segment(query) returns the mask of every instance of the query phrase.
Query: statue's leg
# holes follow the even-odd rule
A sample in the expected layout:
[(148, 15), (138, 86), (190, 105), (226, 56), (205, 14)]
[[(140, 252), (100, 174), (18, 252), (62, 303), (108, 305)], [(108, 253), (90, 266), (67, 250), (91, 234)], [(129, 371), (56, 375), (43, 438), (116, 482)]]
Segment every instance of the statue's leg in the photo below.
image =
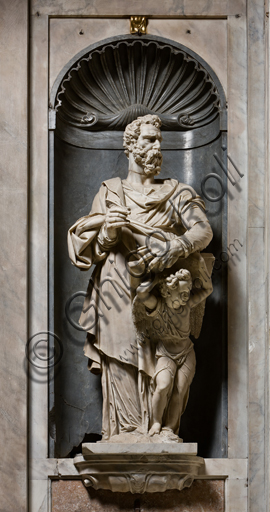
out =
[(170, 359), (166, 357), (160, 357), (158, 360), (155, 374), (154, 379), (154, 383), (155, 387), (152, 399), (152, 415), (153, 417), (152, 426), (149, 432), (149, 435), (159, 434), (162, 426), (162, 421), (165, 409), (168, 403), (168, 400), (172, 391), (175, 373), (177, 369), (176, 364)]
[(178, 436), (179, 431), (181, 415), (182, 415), (186, 407), (189, 395), (189, 389), (195, 373), (196, 362), (195, 353), (193, 349), (187, 356), (183, 364), (179, 367), (175, 377), (175, 381), (172, 393), (168, 407), (166, 412), (166, 416), (164, 420), (164, 426), (168, 429), (173, 431)]

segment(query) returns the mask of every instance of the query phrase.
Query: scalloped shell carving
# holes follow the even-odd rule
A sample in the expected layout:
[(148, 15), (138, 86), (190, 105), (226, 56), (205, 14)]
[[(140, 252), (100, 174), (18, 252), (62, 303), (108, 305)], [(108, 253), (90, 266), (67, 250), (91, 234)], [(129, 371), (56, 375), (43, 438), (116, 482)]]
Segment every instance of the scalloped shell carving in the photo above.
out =
[(219, 114), (219, 98), (217, 90), (213, 81), (202, 65), (183, 51), (169, 45), (147, 40), (140, 39), (133, 41), (123, 41), (105, 45), (101, 50), (94, 50), (80, 60), (68, 73), (62, 82), (57, 97), (56, 114), (67, 124), (86, 130), (123, 130), (125, 126), (136, 118), (150, 113), (156, 114), (161, 118), (163, 130), (187, 130), (203, 126), (213, 121)]

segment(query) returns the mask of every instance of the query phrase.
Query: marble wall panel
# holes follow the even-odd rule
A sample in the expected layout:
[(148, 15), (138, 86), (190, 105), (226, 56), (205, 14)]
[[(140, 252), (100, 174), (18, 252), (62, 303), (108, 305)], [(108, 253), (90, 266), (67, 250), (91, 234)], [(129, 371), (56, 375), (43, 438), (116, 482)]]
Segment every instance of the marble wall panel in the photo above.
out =
[[(209, 19), (200, 20), (196, 19), (180, 20), (170, 20), (150, 19), (148, 26), (148, 34), (164, 37), (178, 42), (188, 47), (199, 55), (210, 65), (217, 75), (223, 87), (226, 95), (227, 89), (227, 20)], [(211, 45), (209, 45), (209, 37), (211, 37)]]
[(268, 503), (267, 488), (267, 468), (268, 462), (267, 427), (267, 390), (266, 386), (267, 354), (268, 350), (266, 334), (265, 293), (265, 281), (263, 260), (264, 250), (264, 228), (249, 228), (249, 244), (248, 248), (249, 254), (249, 483), (250, 512), (264, 512)]
[[(161, 36), (181, 43), (200, 55), (212, 68), (216, 73), (222, 84), (226, 94), (227, 82), (227, 24), (226, 20), (183, 20), (167, 20), (149, 19), (148, 30), (148, 34)], [(129, 33), (129, 19), (100, 19), (52, 18), (50, 21), (50, 88), (51, 88), (58, 74), (74, 55), (95, 42), (106, 38)], [(209, 46), (209, 34), (211, 34), (211, 46)]]
[(180, 0), (176, 2), (173, 0), (168, 0), (166, 3), (162, 0), (149, 0), (146, 2), (143, 0), (138, 0), (135, 2), (126, 2), (126, 0), (99, 0), (99, 2), (84, 0), (77, 0), (74, 5), (74, 0), (66, 0), (64, 6), (62, 0), (47, 0), (45, 3), (44, 0), (32, 0), (32, 13), (40, 12), (40, 14), (57, 15), (61, 14), (77, 16), (127, 16), (136, 14), (139, 15), (162, 16), (168, 17), (171, 16), (196, 16), (200, 17), (207, 16), (221, 16), (241, 14), (245, 12), (245, 0)]
[(226, 512), (248, 512), (248, 485), (246, 477), (245, 479), (228, 480), (226, 483), (225, 499), (226, 503)]
[[(265, 258), (265, 271), (266, 315), (266, 341), (267, 339), (267, 333), (270, 333), (270, 203), (269, 199), (270, 195), (270, 173), (268, 172), (270, 163), (270, 140), (269, 136), (270, 122), (269, 115), (266, 118), (266, 159), (265, 166), (266, 170), (265, 183), (265, 229), (264, 238), (266, 251)], [(266, 111), (269, 112), (270, 106), (270, 26), (269, 19), (267, 16), (266, 23), (266, 85), (267, 83), (266, 92)], [(266, 417), (265, 421), (266, 429), (265, 440), (269, 455), (270, 452), (270, 431), (269, 427), (270, 421), (270, 398), (269, 394), (270, 386), (270, 371), (268, 371), (266, 381)], [(266, 365), (269, 370), (270, 363), (270, 349), (269, 342), (266, 346)], [(270, 503), (270, 470), (269, 472), (267, 483), (267, 487), (268, 503)], [(268, 0), (266, 5), (267, 9), (269, 13), (269, 0)]]
[(205, 468), (204, 472), (206, 476), (209, 475), (208, 478), (214, 478), (222, 475), (226, 478), (225, 483), (225, 508), (226, 512), (247, 512), (248, 508), (248, 479), (247, 475), (248, 467), (248, 459), (205, 459)]
[(81, 481), (63, 480), (56, 480), (52, 482), (52, 512), (77, 512), (78, 508), (88, 512), (118, 512), (120, 508), (122, 512), (132, 512), (137, 508), (145, 512), (200, 512), (204, 511), (211, 512), (224, 512), (225, 506), (224, 480), (195, 480), (191, 488), (180, 491), (167, 491), (163, 493), (146, 493), (142, 495), (138, 494), (122, 493), (113, 493), (109, 491), (86, 489)]
[(247, 197), (248, 193), (247, 156), (247, 73), (246, 20), (244, 16), (237, 18), (233, 16), (228, 18), (228, 154), (241, 174), (240, 176), (230, 161), (228, 159), (228, 170), (234, 185), (228, 180), (228, 228), (227, 232), (228, 248), (227, 253), (229, 257), (228, 264), (228, 457), (233, 458), (247, 458), (248, 450), (247, 405), (248, 401), (247, 390), (248, 377), (247, 324), (248, 320), (247, 297), (247, 256)]
[(245, 480), (247, 483), (247, 471), (248, 463), (247, 459), (231, 459), (205, 459), (205, 463), (204, 474), (206, 477), (215, 476), (222, 476), (228, 477), (229, 480)]
[(264, 207), (265, 165), (265, 59), (265, 23), (266, 17), (264, 3), (260, 0), (247, 0), (248, 12), (248, 60), (249, 78), (248, 85), (249, 105), (249, 117), (248, 128), (249, 150), (249, 227), (264, 227)]
[(97, 19), (55, 18), (50, 19), (50, 89), (61, 70), (76, 54), (85, 48), (99, 40), (123, 34), (129, 34), (129, 19)]
[(250, 512), (261, 512), (268, 510), (269, 502), (268, 486), (269, 470), (268, 419), (268, 397), (267, 386), (269, 370), (268, 352), (269, 342), (267, 330), (267, 279), (268, 271), (266, 265), (270, 247), (264, 244), (267, 239), (265, 232), (265, 215), (267, 210), (264, 201), (269, 201), (269, 197), (265, 196), (266, 180), (266, 162), (265, 133), (267, 118), (266, 114), (265, 75), (266, 70), (265, 63), (265, 31), (266, 11), (270, 9), (259, 0), (248, 1), (248, 59), (249, 75), (248, 90), (249, 110), (248, 127), (249, 149), (249, 176), (248, 255), (249, 265), (248, 269), (249, 323), (249, 483), (249, 490)]
[(48, 512), (50, 504), (50, 479), (43, 480), (36, 480), (31, 482), (31, 491), (29, 499), (29, 511), (42, 512)]
[[(31, 20), (31, 37), (36, 43), (31, 47), (30, 60), (31, 69), (30, 92), (30, 140), (31, 144), (29, 189), (30, 194), (29, 207), (29, 312), (29, 334), (32, 336), (47, 330), (47, 298), (48, 276), (47, 272), (48, 260), (48, 132), (47, 120), (48, 116), (48, 20), (45, 16), (34, 16)], [(29, 451), (32, 457), (46, 458), (48, 453), (47, 440), (47, 371), (39, 370), (31, 363), (30, 368), (29, 393), (29, 419), (31, 426), (31, 435), (29, 439)], [(45, 334), (43, 339), (47, 339)], [(39, 339), (38, 335), (35, 340)]]
[(26, 0), (1, 0), (0, 61), (1, 72), (0, 93), (0, 147), (1, 151), (0, 176), (0, 213), (1, 217), (0, 232), (0, 276), (1, 298), (0, 310), (1, 342), (0, 374), (1, 388), (0, 420), (1, 442), (1, 463), (0, 509), (6, 512), (26, 512), (27, 508), (27, 378), (25, 368), (25, 347), (27, 336), (27, 191), (28, 182), (27, 169), (28, 156), (27, 87), (28, 79), (27, 75), (28, 61), (27, 51), (28, 45), (28, 6)]

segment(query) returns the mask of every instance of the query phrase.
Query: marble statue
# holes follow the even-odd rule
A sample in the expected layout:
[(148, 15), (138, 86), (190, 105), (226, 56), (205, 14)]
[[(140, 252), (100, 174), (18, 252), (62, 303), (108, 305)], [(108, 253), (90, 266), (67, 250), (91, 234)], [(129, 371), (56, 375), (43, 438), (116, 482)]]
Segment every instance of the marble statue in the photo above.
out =
[[(138, 442), (167, 436), (169, 442), (178, 439), (180, 417), (187, 401), (188, 391), (195, 369), (195, 359), (192, 344), (188, 337), (192, 322), (199, 321), (190, 317), (195, 298), (200, 296), (198, 308), (210, 291), (210, 283), (198, 273), (200, 253), (212, 240), (212, 231), (204, 211), (204, 203), (192, 188), (173, 179), (156, 179), (162, 165), (160, 119), (155, 115), (146, 115), (135, 120), (126, 127), (124, 134), (124, 147), (129, 163), (127, 179), (114, 178), (104, 181), (94, 200), (90, 214), (78, 220), (70, 229), (68, 235), (68, 248), (72, 263), (83, 271), (95, 266), (79, 322), (87, 332), (84, 354), (88, 357), (90, 371), (101, 374), (103, 398), (103, 408), (102, 441)], [(163, 317), (162, 322), (168, 325), (174, 335), (172, 339), (158, 337), (145, 343), (141, 341), (135, 304), (143, 308), (145, 317), (153, 319), (160, 307), (173, 311), (176, 323), (172, 326), (168, 318)], [(191, 282), (189, 271), (195, 280), (200, 278), (203, 284), (199, 290)], [(169, 300), (169, 292), (175, 298)], [(161, 279), (157, 290), (156, 282)]]

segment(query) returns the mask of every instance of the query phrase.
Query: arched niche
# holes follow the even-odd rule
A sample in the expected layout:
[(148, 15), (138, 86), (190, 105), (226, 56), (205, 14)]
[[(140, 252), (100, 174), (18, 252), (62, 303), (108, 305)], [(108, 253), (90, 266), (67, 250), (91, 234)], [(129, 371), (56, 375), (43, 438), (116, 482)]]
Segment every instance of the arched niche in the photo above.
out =
[[(193, 441), (199, 443), (199, 455), (206, 457), (227, 457), (227, 370), (226, 349), (227, 345), (226, 324), (226, 268), (219, 256), (226, 251), (227, 244), (226, 227), (227, 212), (226, 191), (226, 102), (224, 92), (217, 76), (205, 61), (185, 46), (160, 37), (124, 35), (101, 41), (87, 48), (74, 57), (61, 72), (52, 89), (50, 102), (50, 200), (49, 283), (49, 329), (58, 334), (63, 343), (64, 355), (59, 365), (51, 372), (50, 387), (50, 456), (66, 457), (74, 453), (83, 439), (97, 439), (101, 432), (101, 407), (102, 401), (100, 379), (88, 372), (86, 359), (83, 354), (85, 333), (71, 326), (65, 312), (66, 301), (75, 293), (86, 291), (91, 272), (83, 273), (71, 265), (67, 254), (66, 235), (68, 228), (80, 217), (89, 213), (93, 199), (102, 181), (117, 176), (124, 178), (127, 172), (127, 161), (122, 148), (123, 128), (140, 114), (155, 113), (162, 119), (162, 148), (164, 160), (160, 178), (173, 177), (191, 186), (206, 199), (207, 212), (215, 237), (206, 251), (214, 253), (218, 260), (213, 276), (214, 292), (208, 300), (202, 332), (199, 340), (195, 342), (197, 369), (191, 388), (189, 403), (182, 420), (180, 434), (186, 442)], [(70, 310), (73, 320), (78, 319), (83, 297), (74, 299)], [(209, 177), (210, 173), (219, 177)]]

